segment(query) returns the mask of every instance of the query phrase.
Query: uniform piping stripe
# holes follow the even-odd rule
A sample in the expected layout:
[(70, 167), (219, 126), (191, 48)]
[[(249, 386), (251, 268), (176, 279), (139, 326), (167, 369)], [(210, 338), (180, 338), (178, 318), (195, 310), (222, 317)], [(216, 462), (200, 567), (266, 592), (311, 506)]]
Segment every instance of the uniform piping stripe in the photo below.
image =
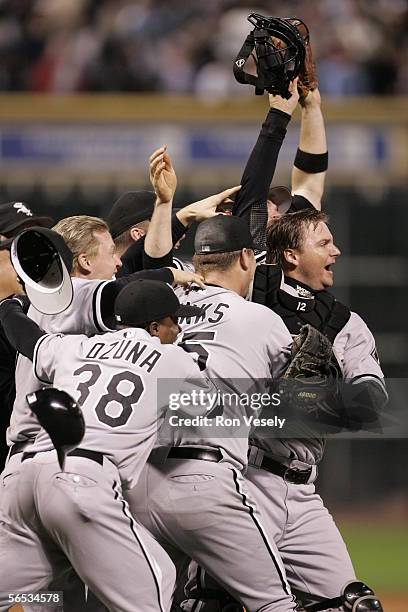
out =
[(113, 331), (105, 325), (102, 318), (101, 307), (101, 297), (103, 289), (107, 283), (112, 281), (103, 281), (98, 285), (94, 291), (92, 299), (92, 310), (94, 323), (97, 330), (101, 332)]
[(263, 251), (255, 253), (255, 257), (256, 263), (263, 263), (266, 259), (266, 251)]
[[(37, 368), (38, 352), (41, 345), (43, 341), (51, 336), (55, 335), (53, 334), (45, 334), (41, 337), (40, 337), (36, 345), (35, 345), (33, 357), (33, 371), (35, 378), (39, 380), (41, 382), (48, 385), (50, 384), (50, 380), (45, 380), (40, 377), (37, 372)], [(62, 334), (54, 334), (58, 336), (62, 336)]]
[(238, 493), (242, 498), (243, 505), (249, 510), (249, 513), (257, 528), (273, 561), (278, 574), (282, 584), (282, 586), (287, 595), (291, 596), (294, 602), (294, 598), (291, 592), (291, 590), (284, 576), (282, 569), (279, 564), (279, 562), (274, 553), (270, 545), (266, 535), (264, 531), (255, 514), (254, 509), (250, 504), (244, 492), (240, 489), (240, 485), (237, 473), (235, 469), (232, 469), (233, 474), (234, 478), (234, 482)]
[(175, 257), (173, 257), (173, 263), (174, 267), (179, 268), (177, 269), (183, 270), (185, 269), (184, 266), (183, 262), (179, 259)]
[(159, 605), (161, 612), (166, 612), (162, 601), (162, 597), (160, 587), (159, 580), (154, 570), (153, 564), (146, 549), (145, 548), (140, 537), (137, 533), (135, 526), (135, 522), (129, 510), (127, 502), (123, 498), (119, 490), (117, 481), (114, 481), (112, 488), (114, 492), (114, 499), (120, 501), (122, 505), (122, 511), (125, 516), (129, 521), (131, 530), (135, 538), (139, 545), (152, 573), (155, 584), (156, 587)]

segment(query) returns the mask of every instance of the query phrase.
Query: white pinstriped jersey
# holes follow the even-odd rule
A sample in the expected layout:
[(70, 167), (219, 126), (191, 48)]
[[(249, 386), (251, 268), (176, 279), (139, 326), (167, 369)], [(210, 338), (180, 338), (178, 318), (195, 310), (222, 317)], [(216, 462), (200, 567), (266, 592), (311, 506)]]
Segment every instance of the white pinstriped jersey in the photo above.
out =
[[(45, 331), (49, 333), (67, 333), (71, 334), (82, 333), (89, 335), (108, 331), (102, 320), (100, 302), (102, 289), (108, 281), (82, 279), (74, 277), (72, 281), (73, 285), (73, 299), (71, 304), (64, 312), (54, 315), (44, 315), (30, 305), (28, 316), (33, 320)], [(39, 430), (39, 425), (37, 419), (31, 412), (26, 401), (26, 395), (43, 387), (33, 375), (31, 361), (22, 355), (18, 355), (15, 375), (16, 379), (16, 395), (9, 427), (7, 431), (7, 440), (9, 444), (35, 437)]]
[[(80, 444), (81, 448), (103, 453), (118, 467), (124, 488), (131, 488), (135, 483), (155, 442), (158, 429), (168, 405), (168, 397), (157, 394), (157, 380), (172, 378), (177, 379), (177, 390), (187, 392), (201, 382), (206, 389), (206, 381), (192, 358), (178, 346), (160, 343), (159, 339), (151, 336), (147, 331), (140, 329), (126, 329), (89, 338), (83, 335), (47, 335), (40, 338), (35, 349), (33, 367), (36, 376), (42, 381), (67, 391), (81, 405), (86, 425), (85, 437)], [(35, 451), (45, 451), (54, 449), (48, 434), (42, 428), (30, 450)]]

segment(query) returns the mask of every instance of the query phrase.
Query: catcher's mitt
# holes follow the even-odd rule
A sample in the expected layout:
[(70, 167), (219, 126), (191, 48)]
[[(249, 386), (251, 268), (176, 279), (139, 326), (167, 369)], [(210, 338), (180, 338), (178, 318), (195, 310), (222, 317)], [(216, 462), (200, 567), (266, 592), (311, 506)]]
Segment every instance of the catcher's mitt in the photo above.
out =
[(292, 359), (279, 385), (282, 406), (295, 427), (303, 434), (305, 430), (303, 425), (312, 426), (311, 435), (339, 431), (344, 425), (344, 414), (340, 394), (339, 382), (342, 376), (341, 371), (333, 354), (332, 345), (328, 338), (310, 325), (305, 325), (294, 339), (291, 351)]
[(299, 98), (300, 104), (304, 100), (310, 91), (316, 89), (318, 86), (318, 82), (316, 66), (313, 60), (310, 42), (309, 32), (304, 23), (296, 19), (290, 19), (290, 21), (297, 29), (304, 41), (305, 47), (305, 57), (299, 73), (298, 86)]

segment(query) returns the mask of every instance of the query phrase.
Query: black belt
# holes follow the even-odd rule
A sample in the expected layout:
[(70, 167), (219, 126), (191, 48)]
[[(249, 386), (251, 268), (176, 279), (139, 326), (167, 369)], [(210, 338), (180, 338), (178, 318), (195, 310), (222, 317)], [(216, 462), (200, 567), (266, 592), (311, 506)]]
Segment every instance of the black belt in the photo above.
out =
[(211, 450), (188, 447), (181, 447), (172, 447), (169, 452), (167, 456), (168, 459), (176, 458), (179, 459), (192, 459), (208, 461), (215, 462), (219, 462), (223, 457), (222, 453), (218, 450)]
[(16, 454), (22, 452), (27, 446), (30, 442), (27, 440), (28, 441), (23, 441), (14, 443), (11, 447), (9, 454), (9, 459)]
[(308, 469), (304, 470), (299, 470), (288, 467), (276, 461), (269, 457), (264, 456), (261, 463), (258, 467), (281, 477), (286, 481), (293, 484), (306, 484), (309, 480), (312, 473), (312, 466)]
[[(104, 456), (102, 453), (85, 449), (75, 449), (67, 453), (68, 456), (82, 457), (96, 462), (103, 466), (103, 460)], [(35, 456), (38, 452), (28, 452), (23, 454), (22, 462), (26, 460)]]

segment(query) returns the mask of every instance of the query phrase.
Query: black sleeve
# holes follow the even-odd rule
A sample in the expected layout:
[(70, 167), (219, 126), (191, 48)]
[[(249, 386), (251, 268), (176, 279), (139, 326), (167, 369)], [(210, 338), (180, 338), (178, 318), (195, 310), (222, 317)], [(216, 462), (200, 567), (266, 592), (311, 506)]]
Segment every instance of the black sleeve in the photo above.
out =
[(31, 360), (33, 359), (34, 349), (39, 339), (46, 334), (35, 322), (25, 315), (19, 302), (12, 300), (6, 300), (0, 304), (0, 322), (11, 345), (19, 352)]
[(101, 316), (104, 323), (109, 329), (115, 329), (116, 327), (114, 312), (114, 302), (121, 289), (129, 283), (136, 280), (143, 279), (161, 281), (172, 285), (174, 278), (172, 272), (167, 268), (161, 268), (156, 270), (142, 270), (107, 283), (103, 287), (100, 299)]
[(121, 257), (122, 265), (118, 271), (116, 277), (121, 277), (143, 270), (143, 261), (144, 245), (145, 237), (143, 236), (134, 242), (125, 252)]
[(16, 352), (8, 340), (1, 324), (0, 327), (0, 401), (1, 405), (0, 412), (0, 421), (3, 416), (11, 414), (12, 409), (15, 396), (15, 374)]
[(292, 116), (277, 109), (271, 109), (268, 114), (262, 126), (259, 136), (246, 165), (241, 181), (242, 188), (236, 195), (233, 213), (238, 216), (247, 218), (250, 226), (256, 249), (264, 250), (267, 220), (267, 208), (266, 204), (268, 193), (274, 174), (280, 149), (286, 134), (286, 128)]
[(300, 195), (294, 194), (292, 197), (292, 202), (286, 214), (290, 213), (294, 213), (301, 210), (310, 209), (314, 209), (314, 207), (312, 203), (306, 198)]
[[(173, 266), (173, 249), (165, 255), (159, 258), (153, 258), (147, 255), (145, 251), (143, 253), (143, 267), (147, 269), (151, 269), (165, 267), (169, 267)], [(172, 239), (173, 247), (183, 236), (188, 228), (181, 223), (177, 217), (175, 213), (172, 216)]]

